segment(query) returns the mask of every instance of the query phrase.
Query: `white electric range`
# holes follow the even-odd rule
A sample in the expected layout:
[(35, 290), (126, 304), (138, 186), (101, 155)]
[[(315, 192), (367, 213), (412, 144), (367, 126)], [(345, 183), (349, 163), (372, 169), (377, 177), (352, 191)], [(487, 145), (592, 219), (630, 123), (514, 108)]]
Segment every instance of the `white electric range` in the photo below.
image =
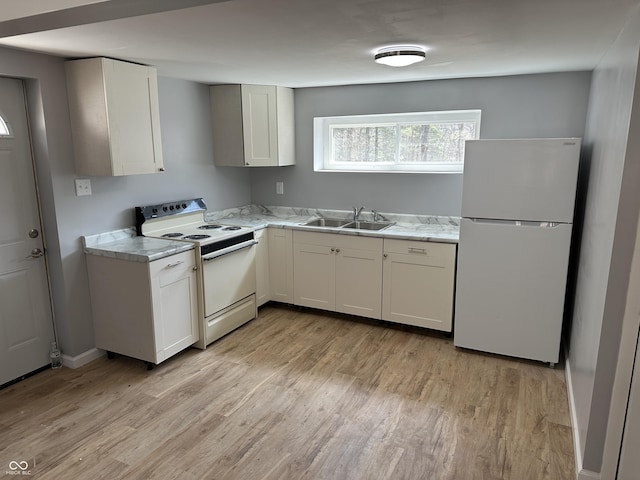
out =
[(200, 339), (194, 346), (204, 349), (207, 345), (257, 316), (256, 295), (255, 248), (256, 242), (253, 228), (212, 223), (207, 223), (203, 217), (207, 209), (203, 198), (197, 198), (135, 208), (137, 233), (144, 236), (196, 243), (196, 263), (198, 271), (198, 298), (200, 317)]

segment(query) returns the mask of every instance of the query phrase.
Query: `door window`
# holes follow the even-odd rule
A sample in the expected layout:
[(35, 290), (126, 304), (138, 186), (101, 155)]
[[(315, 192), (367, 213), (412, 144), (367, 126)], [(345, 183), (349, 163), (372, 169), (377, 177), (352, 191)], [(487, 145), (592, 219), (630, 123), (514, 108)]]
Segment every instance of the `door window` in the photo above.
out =
[(7, 137), (11, 136), (11, 132), (10, 132), (8, 124), (5, 120), (1, 114), (0, 115), (0, 137)]

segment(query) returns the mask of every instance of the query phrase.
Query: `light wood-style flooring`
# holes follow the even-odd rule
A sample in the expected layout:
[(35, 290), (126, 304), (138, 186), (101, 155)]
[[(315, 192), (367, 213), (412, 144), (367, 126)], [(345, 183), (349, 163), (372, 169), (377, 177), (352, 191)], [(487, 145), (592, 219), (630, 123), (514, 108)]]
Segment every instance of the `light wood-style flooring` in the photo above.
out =
[(10, 461), (26, 461), (34, 479), (241, 479), (245, 480), (316, 479), (466, 479), (561, 480), (574, 478), (573, 448), (563, 367), (552, 369), (540, 363), (515, 360), (456, 349), (450, 339), (434, 333), (395, 328), (314, 311), (267, 305), (256, 319), (202, 351), (191, 348), (147, 372), (143, 362), (120, 356), (108, 361), (105, 357), (79, 369), (48, 370), (0, 391), (0, 475), (7, 473)]

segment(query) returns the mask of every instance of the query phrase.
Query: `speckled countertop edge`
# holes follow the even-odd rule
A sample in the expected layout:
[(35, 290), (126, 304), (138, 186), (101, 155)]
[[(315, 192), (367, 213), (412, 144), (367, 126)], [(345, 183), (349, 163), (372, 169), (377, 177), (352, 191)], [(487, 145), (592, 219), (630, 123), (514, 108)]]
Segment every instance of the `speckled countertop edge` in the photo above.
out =
[[(270, 227), (358, 236), (449, 243), (457, 244), (459, 235), (459, 217), (433, 216), (380, 213), (381, 220), (395, 222), (391, 226), (379, 231), (374, 231), (324, 227), (312, 227), (302, 225), (315, 218), (331, 218), (350, 219), (353, 214), (349, 211), (253, 205), (205, 213), (206, 222), (245, 226), (260, 229)], [(125, 229), (88, 236), (81, 237), (84, 253), (139, 262), (149, 262), (196, 248), (194, 244), (182, 241), (136, 236), (135, 228), (131, 227)], [(363, 212), (360, 217), (363, 220), (372, 220), (372, 212)]]
[(144, 263), (153, 261), (186, 251), (192, 250), (196, 247), (193, 243), (173, 240), (137, 236), (134, 227), (120, 230), (82, 237), (83, 249), (85, 253), (94, 255)]
[[(215, 222), (233, 225), (249, 226), (258, 229), (269, 227), (276, 227), (300, 230), (333, 233), (358, 236), (452, 243), (458, 243), (460, 217), (416, 215), (381, 213), (380, 218), (385, 221), (395, 222), (391, 226), (379, 231), (373, 231), (326, 227), (312, 227), (302, 225), (315, 218), (332, 218), (349, 219), (352, 215), (351, 211), (252, 205), (206, 213), (204, 218), (209, 222)], [(364, 212), (359, 216), (363, 220), (373, 220), (372, 212)]]

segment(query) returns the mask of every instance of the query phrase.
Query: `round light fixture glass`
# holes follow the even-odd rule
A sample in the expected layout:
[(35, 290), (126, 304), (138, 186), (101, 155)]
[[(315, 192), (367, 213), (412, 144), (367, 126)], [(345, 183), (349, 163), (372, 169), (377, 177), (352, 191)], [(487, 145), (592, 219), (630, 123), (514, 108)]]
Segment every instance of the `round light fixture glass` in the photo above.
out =
[(399, 45), (395, 46), (385, 47), (375, 51), (374, 62), (394, 67), (401, 67), (406, 66), (423, 61), (426, 56), (426, 52), (423, 47)]

